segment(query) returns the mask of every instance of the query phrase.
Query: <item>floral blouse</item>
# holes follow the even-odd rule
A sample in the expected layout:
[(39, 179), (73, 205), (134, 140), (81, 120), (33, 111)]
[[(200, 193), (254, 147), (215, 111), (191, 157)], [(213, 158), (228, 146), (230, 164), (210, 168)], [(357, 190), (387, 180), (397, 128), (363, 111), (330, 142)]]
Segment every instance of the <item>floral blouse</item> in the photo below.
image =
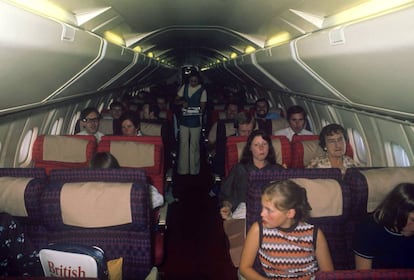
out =
[[(307, 168), (332, 168), (331, 163), (326, 153), (324, 156), (320, 156), (312, 159), (306, 167)], [(344, 174), (347, 168), (353, 167), (357, 167), (361, 166), (350, 157), (345, 155), (343, 157), (343, 165), (341, 169), (341, 173)]]

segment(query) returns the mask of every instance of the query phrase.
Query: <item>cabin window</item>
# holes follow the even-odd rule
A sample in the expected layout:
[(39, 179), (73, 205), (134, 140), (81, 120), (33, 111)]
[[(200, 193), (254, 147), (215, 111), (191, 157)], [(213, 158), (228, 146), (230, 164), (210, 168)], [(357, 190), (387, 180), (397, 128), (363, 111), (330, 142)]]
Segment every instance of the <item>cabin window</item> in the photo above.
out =
[(355, 150), (354, 153), (355, 159), (363, 165), (367, 165), (367, 155), (366, 150), (363, 139), (358, 131), (354, 129), (348, 129), (348, 133), (350, 137), (351, 144), (352, 144)]
[(28, 167), (31, 161), (32, 156), (30, 151), (31, 151), (34, 142), (38, 134), (38, 129), (39, 128), (35, 127), (34, 128), (26, 132), (26, 133), (21, 143), (20, 150), (19, 149), (18, 163), (20, 167)]
[(80, 113), (82, 112), (79, 111), (77, 112), (76, 112), (72, 118), (69, 128), (69, 133), (74, 133), (75, 131), (76, 126), (80, 117)]
[(63, 118), (60, 118), (56, 120), (55, 121), (52, 126), (50, 135), (60, 135), (61, 130), (62, 128), (63, 122)]
[(389, 147), (392, 154), (392, 158), (393, 160), (394, 166), (401, 167), (406, 167), (410, 166), (410, 162), (407, 154), (403, 147), (395, 143), (392, 142), (385, 144)]
[(105, 104), (103, 102), (101, 103), (100, 104), (97, 109), (98, 109), (98, 110), (101, 114), (104, 108)]

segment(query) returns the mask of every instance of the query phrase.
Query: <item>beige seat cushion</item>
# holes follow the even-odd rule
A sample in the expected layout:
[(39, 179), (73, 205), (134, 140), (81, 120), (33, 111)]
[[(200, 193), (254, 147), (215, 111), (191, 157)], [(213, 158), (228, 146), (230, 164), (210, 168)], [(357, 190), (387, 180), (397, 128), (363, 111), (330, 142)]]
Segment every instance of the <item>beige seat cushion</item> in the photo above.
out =
[(43, 143), (43, 160), (48, 161), (66, 162), (75, 163), (82, 163), (87, 161), (86, 152), (88, 143), (88, 140), (76, 138), (76, 137), (59, 136), (49, 135), (45, 135)]
[(312, 208), (311, 217), (317, 217), (338, 216), (342, 215), (343, 211), (343, 202), (342, 191), (340, 185), (337, 180), (329, 179), (316, 179), (296, 178), (291, 180), (300, 186), (306, 189), (308, 201)]
[(283, 118), (278, 118), (280, 119), (273, 119), (272, 122), (272, 134), (274, 135), (276, 131), (289, 127), (289, 124), (287, 120)]
[(162, 125), (160, 124), (145, 122), (141, 122), (141, 131), (143, 135), (148, 136), (161, 136)]
[(313, 158), (321, 156), (323, 156), (325, 153), (319, 145), (319, 141), (317, 140), (309, 140), (305, 141), (302, 141), (303, 149), (304, 150), (303, 159), (304, 166), (307, 166)]
[(131, 141), (112, 141), (110, 148), (110, 153), (114, 155), (117, 159), (121, 167), (132, 167), (136, 168), (147, 167), (151, 167), (155, 165), (154, 158), (155, 148), (153, 144), (142, 143)]
[(27, 210), (25, 206), (25, 202), (24, 197), (25, 190), (28, 184), (33, 178), (4, 177), (0, 177), (0, 212), (4, 212), (8, 213), (13, 216), (26, 217), (28, 216)]
[(113, 130), (113, 119), (101, 119), (99, 123), (99, 131), (103, 133), (105, 135), (112, 135), (114, 133)]
[(125, 224), (132, 222), (132, 218), (130, 196), (132, 184), (130, 183), (85, 182), (75, 183), (67, 183), (62, 187), (60, 199), (63, 224), (88, 228), (113, 226)]
[(400, 183), (414, 183), (414, 167), (399, 167), (394, 168), (387, 168), (375, 169), (360, 171), (365, 177), (367, 182), (368, 192), (367, 212), (370, 213), (374, 211), (375, 209), (382, 201), (390, 191)]

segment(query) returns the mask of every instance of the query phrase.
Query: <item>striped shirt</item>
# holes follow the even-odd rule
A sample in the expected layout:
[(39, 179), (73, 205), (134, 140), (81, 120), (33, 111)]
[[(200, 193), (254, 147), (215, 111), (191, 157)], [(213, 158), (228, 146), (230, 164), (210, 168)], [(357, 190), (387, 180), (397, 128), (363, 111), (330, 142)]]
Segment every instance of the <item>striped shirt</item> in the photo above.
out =
[(259, 221), (261, 236), (261, 242), (259, 250), (259, 258), (264, 271), (269, 279), (282, 279), (286, 278), (293, 279), (313, 279), (314, 273), (318, 270), (318, 266), (315, 254), (317, 229), (313, 225), (306, 223), (298, 223), (288, 229), (272, 228), (264, 228)]

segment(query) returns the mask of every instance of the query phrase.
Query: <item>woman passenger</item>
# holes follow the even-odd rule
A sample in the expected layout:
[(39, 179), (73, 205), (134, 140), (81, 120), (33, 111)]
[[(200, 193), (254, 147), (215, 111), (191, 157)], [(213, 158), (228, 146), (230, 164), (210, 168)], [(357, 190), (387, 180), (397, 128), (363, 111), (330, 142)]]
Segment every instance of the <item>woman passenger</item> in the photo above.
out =
[(346, 149), (346, 144), (348, 141), (347, 134), (345, 130), (341, 125), (337, 124), (329, 124), (322, 129), (319, 135), (319, 146), (325, 151), (324, 155), (312, 159), (306, 168), (340, 168), (343, 175), (347, 168), (361, 166), (351, 158), (345, 155)]
[(374, 211), (367, 221), (358, 226), (354, 242), (354, 248), (356, 269), (381, 269), (404, 268), (414, 268), (414, 260), (413, 256), (414, 250), (414, 184), (410, 183), (401, 183), (394, 188)]
[(223, 181), (220, 192), (219, 197), (221, 204), (220, 212), (223, 219), (230, 219), (232, 215), (232, 211), (236, 209), (239, 204), (246, 201), (246, 196), (248, 185), (248, 176), (251, 171), (256, 170), (265, 170), (275, 166), (282, 168), (282, 166), (276, 163), (276, 155), (269, 135), (264, 130), (254, 130), (249, 136), (246, 144), (243, 150), (240, 162), (233, 166), (227, 178)]
[(124, 114), (120, 117), (120, 121), (122, 130), (122, 135), (125, 136), (142, 136), (142, 134), (140, 130), (140, 120), (138, 116), (134, 113), (129, 112)]

